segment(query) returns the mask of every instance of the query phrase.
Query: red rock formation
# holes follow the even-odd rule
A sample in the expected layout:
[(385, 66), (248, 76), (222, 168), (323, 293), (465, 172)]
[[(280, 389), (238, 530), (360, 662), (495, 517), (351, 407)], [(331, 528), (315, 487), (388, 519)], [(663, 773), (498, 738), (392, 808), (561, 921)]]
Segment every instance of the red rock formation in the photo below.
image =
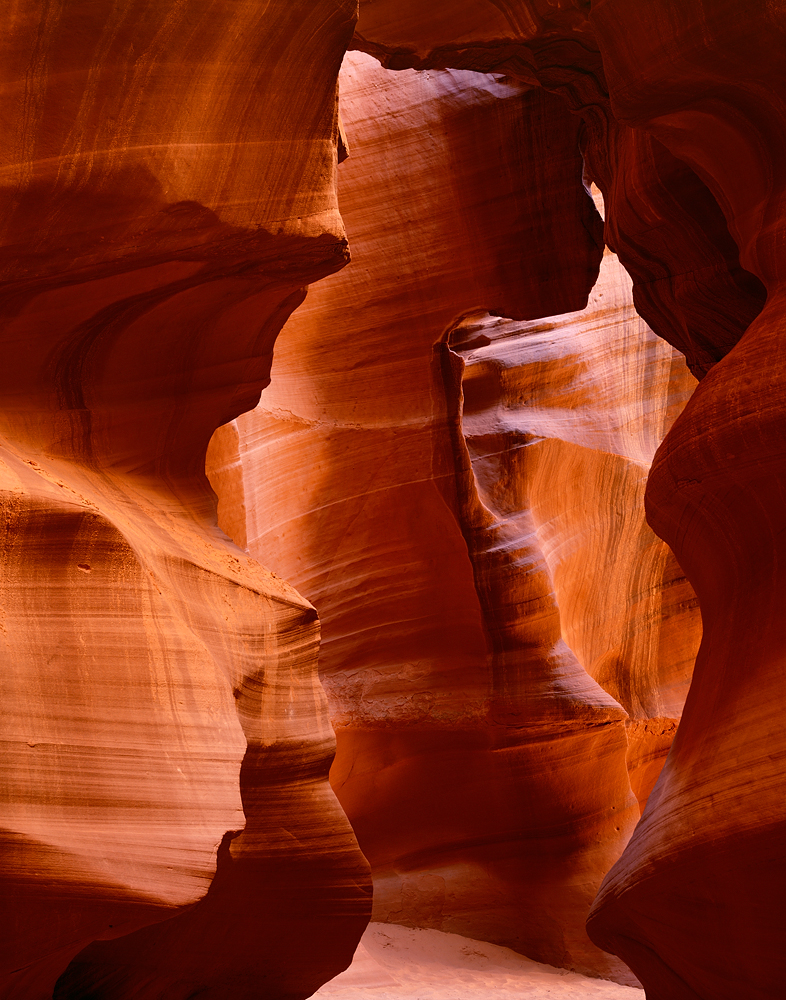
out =
[(705, 633), (682, 726), (651, 803), (620, 863), (613, 869), (596, 904), (591, 926), (594, 939), (624, 956), (644, 980), (651, 998), (770, 998), (780, 994), (784, 975), (781, 910), (786, 878), (781, 846), (786, 816), (782, 791), (783, 743), (780, 700), (783, 679), (784, 621), (780, 606), (783, 539), (783, 227), (786, 181), (783, 169), (784, 15), (772, 5), (646, 2), (637, 13), (635, 29), (622, 5), (606, 1), (592, 6), (616, 112), (625, 123), (646, 130), (701, 174), (723, 209), (744, 265), (768, 287), (767, 304), (736, 346), (712, 369), (657, 454), (647, 492), (648, 516), (658, 532), (672, 544), (701, 601)]
[(629, 960), (653, 998), (775, 996), (783, 977), (778, 928), (784, 876), (776, 845), (783, 831), (777, 692), (783, 639), (777, 602), (781, 521), (779, 409), (783, 191), (782, 149), (784, 21), (778, 5), (652, 0), (635, 5), (606, 0), (558, 7), (524, 0), (494, 5), (500, 13), (490, 37), (476, 22), (452, 45), (453, 27), (448, 9), (419, 14), (413, 5), (402, 31), (394, 26), (387, 3), (366, 6), (356, 43), (399, 65), (493, 67), (539, 81), (583, 117), (588, 171), (603, 189), (609, 209), (607, 237), (634, 278), (636, 306), (657, 332), (684, 351), (695, 374), (709, 377), (663, 446), (648, 491), (649, 516), (657, 531), (672, 545), (701, 597), (706, 635), (680, 736), (651, 806), (598, 901), (591, 924), (594, 939)]
[(355, 21), (352, 2), (96, 4), (78, 1), (63, 5), (13, 4), (4, 22), (2, 190), (2, 405), (1, 426), (4, 756), (1, 997), (32, 1000), (57, 998), (186, 997), (306, 996), (348, 962), (369, 913), (365, 863), (327, 781), (334, 743), (317, 674), (318, 624), (315, 610), (289, 586), (248, 558), (215, 527), (214, 499), (204, 476), (204, 452), (213, 429), (254, 404), (268, 377), (273, 341), (307, 284), (344, 265), (347, 245), (335, 201), (336, 73)]
[[(607, 197), (606, 237), (633, 278), (635, 305), (657, 334), (682, 350), (703, 384), (660, 448), (647, 491), (649, 517), (697, 588), (706, 630), (680, 734), (631, 842), (605, 882), (589, 920), (594, 941), (628, 961), (655, 1000), (773, 998), (782, 987), (780, 904), (785, 888), (780, 718), (782, 537), (783, 113), (784, 18), (778, 3), (548, 0), (366, 1), (354, 43), (402, 75), (353, 59), (346, 105), (358, 151), (344, 172), (347, 218), (359, 263), (316, 288), (289, 328), (265, 408), (216, 437), (213, 455), (225, 529), (316, 601), (327, 626), (322, 668), (340, 743), (333, 780), (376, 871), (377, 916), (500, 940), (550, 962), (621, 975), (581, 929), (598, 881), (623, 846), (674, 732), (697, 624), (682, 572), (635, 512), (651, 451), (689, 387), (669, 353), (634, 320), (618, 279), (609, 276), (581, 315), (600, 257), (599, 223), (581, 184), (582, 163)], [(303, 997), (347, 961), (369, 912), (365, 864), (325, 778), (334, 747), (315, 667), (318, 627), (313, 606), (220, 534), (202, 464), (212, 430), (251, 407), (268, 378), (273, 341), (309, 284), (343, 267), (347, 247), (335, 200), (336, 71), (355, 24), (352, 0), (38, 4), (18, 0), (3, 25), (1, 195), (3, 605), (5, 752), (2, 998)]]
[(458, 15), (454, 5), (408, 5), (403, 13), (397, 0), (361, 0), (361, 17), (352, 46), (372, 53), (388, 67), (454, 67), (497, 72), (539, 85), (563, 98), (585, 125), (582, 142), (589, 174), (603, 192), (610, 213), (604, 236), (634, 279), (634, 301), (639, 312), (657, 333), (684, 353), (692, 372), (700, 379), (733, 346), (763, 306), (766, 292), (756, 275), (740, 266), (739, 252), (729, 232), (720, 206), (704, 181), (704, 174), (675, 156), (653, 135), (616, 118), (610, 103), (597, 33), (597, 19), (590, 24), (588, 3), (553, 4), (547, 0), (482, 0), (463, 4)]
[[(488, 622), (497, 621), (503, 651), (510, 628), (500, 616), (518, 588), (533, 602), (532, 586), (520, 568), (533, 560), (545, 582), (538, 604), (550, 604), (561, 648), (626, 709), (631, 783), (643, 808), (675, 732), (685, 698), (700, 632), (695, 599), (669, 549), (655, 538), (643, 519), (643, 491), (652, 454), (694, 387), (681, 359), (655, 338), (632, 311), (629, 282), (614, 257), (608, 253), (586, 311), (540, 323), (519, 324), (499, 319), (466, 320), (450, 333), (449, 342), (465, 364), (458, 413), (466, 451), (463, 466), (472, 479), (463, 520), (479, 593)], [(521, 643), (514, 642), (512, 651), (497, 658), (503, 686), (511, 683), (522, 666)], [(535, 688), (532, 672), (520, 689), (531, 699)], [(524, 647), (531, 651), (533, 630), (530, 620)], [(501, 535), (497, 541), (482, 540), (485, 534)]]
[[(332, 780), (375, 871), (375, 918), (431, 926), (503, 942), (539, 958), (618, 976), (625, 973), (587, 943), (582, 924), (596, 887), (639, 816), (630, 786), (645, 800), (672, 735), (690, 668), (696, 621), (691, 594), (666, 549), (643, 524), (642, 491), (650, 456), (690, 390), (691, 378), (633, 314), (629, 290), (610, 257), (588, 312), (554, 316), (583, 306), (595, 275), (597, 218), (582, 186), (577, 119), (541, 90), (467, 72), (391, 73), (364, 56), (350, 56), (342, 76), (342, 111), (353, 153), (340, 170), (340, 201), (356, 259), (351, 268), (313, 288), (276, 345), (275, 376), (258, 409), (215, 435), (209, 459), (223, 526), (315, 602), (323, 622), (322, 672), (340, 745)], [(629, 710), (635, 731), (627, 775), (625, 713), (616, 698)], [(462, 417), (462, 355), (468, 360)]]

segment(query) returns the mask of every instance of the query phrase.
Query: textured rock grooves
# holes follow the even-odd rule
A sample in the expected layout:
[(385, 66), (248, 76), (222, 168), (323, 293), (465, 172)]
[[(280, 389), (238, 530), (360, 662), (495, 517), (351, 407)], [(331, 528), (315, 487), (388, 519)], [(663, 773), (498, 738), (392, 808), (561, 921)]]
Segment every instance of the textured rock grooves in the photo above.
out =
[(785, 742), (781, 716), (786, 629), (781, 607), (783, 590), (784, 437), (783, 432), (784, 232), (785, 186), (783, 129), (786, 39), (783, 10), (767, 5), (686, 3), (666, 35), (652, 32), (667, 12), (665, 3), (644, 4), (639, 29), (621, 46), (617, 32), (625, 31), (624, 5), (605, 1), (594, 11), (615, 109), (624, 122), (647, 130), (700, 173), (723, 209), (743, 263), (768, 288), (767, 304), (734, 348), (711, 370), (657, 454), (647, 490), (648, 518), (673, 547), (700, 597), (705, 633), (681, 729), (653, 802), (617, 867), (612, 870), (593, 912), (593, 937), (646, 972), (648, 990), (655, 998), (772, 998), (783, 989), (782, 900), (786, 885), (786, 864), (781, 848), (786, 817), (782, 785)]
[[(699, 637), (695, 598), (669, 551), (642, 521), (645, 475), (658, 442), (694, 387), (681, 359), (658, 341), (632, 311), (629, 284), (616, 259), (608, 253), (586, 311), (547, 322), (524, 324), (491, 317), (466, 319), (448, 332), (442, 354), (456, 460), (460, 518), (485, 623), (493, 647), (492, 712), (497, 721), (524, 727), (542, 712), (544, 724), (564, 722), (563, 705), (575, 724), (619, 722), (621, 705), (626, 709), (628, 775), (642, 811), (672, 739), (682, 708)], [(581, 414), (571, 413), (581, 399)], [(604, 698), (597, 684), (614, 698)]]
[(214, 498), (204, 475), (204, 453), (214, 429), (255, 404), (268, 376), (273, 341), (307, 285), (346, 263), (346, 241), (335, 203), (336, 75), (354, 24), (353, 4), (293, 2), (182, 5), (163, 0), (154, 4), (14, 3), (4, 16), (2, 71), (7, 115), (2, 157), (2, 440), (3, 844), (0, 996), (5, 1000), (216, 997), (305, 997), (348, 963), (371, 908), (367, 866), (326, 779), (335, 745), (317, 675), (318, 623), (313, 607), (288, 585), (251, 560), (215, 527)]
[(366, 4), (356, 44), (398, 67), (466, 66), (536, 80), (582, 116), (587, 170), (604, 192), (609, 214), (606, 236), (633, 277), (636, 305), (655, 331), (681, 349), (702, 383), (655, 458), (647, 493), (648, 520), (673, 548), (701, 600), (705, 633), (681, 727), (667, 765), (633, 838), (602, 888), (588, 924), (594, 941), (622, 956), (641, 977), (650, 1000), (719, 1000), (780, 995), (784, 972), (780, 908), (786, 885), (783, 854), (778, 848), (786, 819), (782, 792), (783, 728), (780, 724), (785, 628), (781, 610), (783, 549), (783, 374), (784, 60), (786, 45), (782, 4), (657, 0), (634, 4), (611, 0), (561, 5), (532, 2), (459, 5), (453, 20), (409, 3), (393, 17), (393, 2)]
[(367, 55), (348, 54), (341, 76), (341, 107), (352, 154), (339, 173), (339, 197), (357, 263), (313, 287), (277, 343), (273, 378), (258, 407), (215, 435), (208, 460), (223, 526), (319, 607), (323, 638), (320, 663), (339, 744), (331, 779), (375, 874), (375, 919), (433, 927), (503, 943), (543, 960), (625, 980), (627, 971), (591, 945), (582, 926), (601, 879), (622, 849), (640, 813), (632, 787), (644, 802), (669, 745), (689, 680), (699, 627), (693, 595), (668, 551), (643, 522), (643, 488), (653, 452), (695, 384), (675, 352), (652, 334), (633, 311), (629, 281), (613, 255), (606, 254), (597, 284), (600, 218), (583, 186), (576, 120), (556, 98), (537, 88), (469, 71), (386, 71)]
[[(628, 963), (652, 1000), (773, 1000), (786, 977), (781, 912), (785, 891), (782, 700), (784, 655), (784, 276), (786, 13), (782, 0), (361, 0), (312, 0), (116, 0), (15, 0), (5, 13), (0, 72), (4, 142), (0, 150), (0, 453), (3, 748), (0, 1000), (301, 1000), (348, 962), (373, 906), (375, 919), (457, 932), (510, 946), (534, 958), (625, 981)], [(606, 200), (605, 231), (587, 190), (593, 180)], [(337, 76), (348, 45), (340, 91), (351, 157), (337, 113)], [(686, 700), (700, 623), (692, 583), (705, 630)], [(356, 258), (351, 269), (337, 194)]]

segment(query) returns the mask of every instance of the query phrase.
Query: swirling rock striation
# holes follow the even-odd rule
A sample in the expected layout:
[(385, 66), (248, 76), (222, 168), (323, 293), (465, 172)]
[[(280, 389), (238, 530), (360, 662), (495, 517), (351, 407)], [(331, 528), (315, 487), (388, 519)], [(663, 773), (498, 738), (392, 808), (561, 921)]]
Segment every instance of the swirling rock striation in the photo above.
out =
[(600, 220), (582, 182), (578, 119), (541, 88), (466, 71), (387, 71), (365, 55), (349, 54), (341, 75), (341, 104), (352, 153), (340, 172), (340, 202), (357, 263), (313, 288), (277, 343), (273, 381), (259, 407), (214, 436), (208, 462), (223, 527), (316, 603), (324, 626), (320, 666), (339, 740), (332, 781), (375, 872), (375, 919), (441, 928), (503, 943), (545, 960), (623, 979), (627, 971), (589, 944), (582, 926), (597, 885), (630, 834), (645, 800), (675, 729), (698, 636), (694, 597), (668, 552), (643, 523), (642, 491), (652, 454), (694, 383), (673, 353), (632, 312), (630, 288), (610, 254), (590, 305), (583, 311), (600, 263)]
[(786, 48), (783, 15), (774, 5), (646, 3), (639, 14), (640, 22), (628, 35), (621, 5), (604, 1), (593, 10), (616, 114), (628, 125), (647, 131), (701, 175), (722, 208), (743, 265), (767, 287), (767, 303), (733, 349), (710, 371), (656, 456), (647, 490), (648, 518), (673, 548), (695, 586), (702, 608), (704, 635), (681, 728), (648, 810), (618, 865), (611, 871), (593, 911), (591, 929), (594, 939), (622, 955), (639, 972), (652, 998), (765, 998), (779, 995), (784, 975), (781, 909), (786, 877), (780, 844), (786, 827), (782, 787), (783, 735), (779, 720), (784, 637), (780, 604), (783, 529), (783, 237), (786, 178), (783, 168), (783, 59)]
[(215, 526), (215, 501), (204, 474), (204, 451), (215, 428), (255, 404), (268, 378), (273, 342), (307, 285), (343, 266), (348, 255), (334, 190), (337, 145), (336, 72), (354, 25), (353, 3), (140, 4), (14, 4), (6, 15), (2, 45), (4, 145), (0, 152), (2, 344), (0, 458), (2, 501), (3, 782), (0, 995), (7, 1000), (144, 997), (305, 997), (349, 962), (371, 907), (366, 864), (327, 782), (334, 741), (316, 671), (319, 631), (316, 611), (293, 588), (250, 559)]
[[(546, 697), (558, 703), (560, 686), (575, 692), (585, 671), (626, 710), (630, 781), (643, 809), (680, 717), (700, 635), (695, 597), (668, 547), (655, 538), (643, 518), (643, 491), (654, 451), (694, 388), (681, 358), (656, 339), (632, 310), (629, 282), (614, 256), (608, 253), (585, 311), (527, 325), (492, 317), (472, 317), (459, 323), (447, 336), (448, 385), (461, 380), (461, 396), (454, 402), (457, 463), (468, 483), (462, 522), (488, 627), (498, 651), (495, 666), (500, 693), (517, 688), (525, 715), (539, 687), (531, 670), (516, 682), (518, 672), (538, 648), (534, 637), (551, 635), (538, 657), (550, 666), (558, 657), (576, 673), (571, 682), (567, 671)], [(516, 620), (527, 623), (517, 637)]]
[[(540, 86), (561, 97), (583, 121), (582, 145), (588, 173), (602, 191), (609, 210), (604, 237), (633, 278), (635, 307), (654, 331), (683, 353), (693, 374), (700, 378), (731, 349), (762, 308), (767, 293), (757, 275), (740, 264), (738, 248), (730, 234), (722, 210), (701, 169), (674, 155), (653, 133), (636, 128), (616, 114), (609, 97), (597, 24), (589, 15), (589, 4), (553, 4), (539, 0), (470, 3), (430, 6), (407, 4), (405, 12), (392, 0), (363, 0), (353, 46), (371, 53), (391, 68), (457, 67), (499, 73)], [(623, 45), (616, 27), (614, 37)]]
[[(326, 780), (334, 745), (316, 669), (318, 625), (314, 606), (243, 552), (245, 546), (316, 602), (326, 626), (321, 668), (340, 745), (332, 779), (375, 871), (377, 917), (483, 936), (555, 963), (620, 977), (625, 971), (587, 939), (582, 924), (599, 882), (644, 814), (589, 914), (593, 941), (631, 964), (653, 1000), (775, 997), (784, 978), (779, 917), (784, 888), (781, 726), (783, 451), (783, 14), (778, 3), (462, 0), (450, 4), (365, 0), (352, 45), (367, 52), (347, 62), (345, 111), (356, 150), (341, 183), (358, 266), (316, 285), (288, 328), (263, 408), (234, 424), (268, 382), (274, 340), (310, 284), (342, 269), (348, 252), (335, 195), (337, 70), (356, 23), (352, 1), (20, 3), (11, 6), (3, 33), (0, 264), (3, 358), (0, 448), (3, 519), (4, 748), (2, 998), (304, 997), (347, 962), (370, 909), (365, 861)], [(692, 387), (675, 356), (632, 315), (629, 291), (609, 256), (587, 307), (601, 257), (601, 227), (584, 186), (593, 179), (606, 197), (605, 239), (633, 278), (632, 302), (657, 335), (682, 351), (701, 385), (658, 449), (647, 491), (648, 516), (696, 588), (706, 629), (681, 727), (661, 776), (649, 794), (680, 713), (698, 626), (691, 589), (667, 548), (643, 525), (639, 503), (651, 454)], [(210, 455), (225, 538), (202, 470), (209, 437), (223, 423)]]
[(778, 911), (784, 888), (783, 866), (776, 845), (784, 829), (778, 714), (783, 637), (777, 604), (782, 526), (781, 356), (783, 253), (783, 108), (784, 14), (778, 4), (649, 1), (633, 6), (610, 0), (553, 7), (535, 0), (497, 5), (492, 39), (476, 21), (453, 45), (454, 26), (447, 8), (419, 12), (413, 4), (399, 31), (388, 4), (365, 5), (355, 44), (382, 53), (399, 65), (475, 66), (519, 76), (562, 96), (585, 123), (583, 142), (588, 173), (603, 190), (608, 210), (606, 238), (634, 279), (634, 301), (655, 332), (682, 350), (702, 385), (657, 456), (647, 494), (648, 518), (675, 553), (700, 597), (705, 635), (679, 736), (641, 824), (598, 899), (589, 925), (595, 941), (629, 961), (654, 999), (778, 995), (784, 972)]

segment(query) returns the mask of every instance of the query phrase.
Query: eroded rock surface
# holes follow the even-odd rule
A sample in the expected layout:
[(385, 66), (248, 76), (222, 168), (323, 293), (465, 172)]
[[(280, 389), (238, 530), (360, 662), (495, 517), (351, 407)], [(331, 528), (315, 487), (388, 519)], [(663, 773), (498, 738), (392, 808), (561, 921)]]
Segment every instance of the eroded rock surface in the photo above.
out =
[(483, 24), (464, 19), (459, 37), (447, 6), (422, 10), (412, 3), (400, 25), (390, 3), (365, 3), (355, 44), (398, 66), (461, 66), (502, 72), (541, 83), (583, 118), (587, 171), (604, 192), (609, 213), (605, 235), (634, 279), (634, 302), (656, 332), (681, 349), (703, 385), (658, 453), (648, 491), (648, 517), (658, 533), (670, 543), (701, 598), (705, 637), (680, 734), (658, 789), (627, 851), (605, 885), (590, 922), (594, 939), (632, 963), (654, 1000), (777, 996), (784, 978), (778, 907), (786, 881), (776, 844), (784, 830), (779, 713), (783, 639), (779, 601), (782, 512), (780, 409), (782, 300), (784, 14), (779, 4), (654, 0), (634, 5), (608, 0), (561, 5), (522, 0), (494, 5), (498, 15)]
[[(609, 210), (604, 236), (634, 280), (634, 305), (655, 332), (684, 353), (690, 369), (699, 379), (735, 345), (764, 305), (766, 290), (755, 269), (740, 263), (740, 250), (729, 229), (717, 191), (708, 186), (704, 168), (675, 152), (656, 129), (644, 129), (619, 111), (609, 96), (603, 53), (623, 48), (625, 30), (642, 31), (633, 14), (623, 31), (613, 17), (604, 20), (607, 5), (596, 2), (592, 5), (580, 3), (553, 4), (547, 0), (478, 0), (473, 4), (407, 5), (403, 12), (397, 0), (362, 0), (360, 21), (351, 45), (375, 55), (385, 66), (429, 68), (457, 67), (494, 72), (537, 85), (560, 97), (583, 122), (581, 141), (588, 174), (600, 187)], [(646, 92), (646, 80), (639, 65), (631, 75)], [(682, 13), (675, 23), (702, 23), (699, 13), (692, 21)], [(669, 86), (679, 101), (680, 85), (676, 79)], [(649, 26), (658, 24), (658, 13), (649, 14)], [(619, 79), (625, 88), (629, 63)], [(738, 162), (739, 152), (728, 162)]]
[(204, 452), (213, 429), (254, 404), (268, 377), (273, 341), (308, 284), (344, 265), (348, 255), (334, 190), (337, 136), (336, 73), (354, 24), (353, 4), (284, 2), (269, 4), (14, 4), (4, 17), (1, 295), (2, 309), (1, 413), (3, 720), (1, 997), (17, 1000), (144, 997), (304, 997), (348, 963), (371, 906), (365, 860), (326, 780), (335, 745), (316, 671), (319, 629), (316, 611), (294, 589), (252, 560), (215, 527), (214, 498), (204, 476)]
[(776, 996), (784, 979), (779, 910), (786, 878), (776, 844), (784, 833), (779, 713), (784, 638), (779, 604), (783, 510), (781, 413), (783, 278), (783, 110), (784, 12), (779, 4), (656, 0), (634, 5), (611, 0), (557, 6), (525, 0), (494, 5), (498, 12), (490, 39), (483, 25), (467, 22), (456, 42), (449, 10), (407, 8), (408, 18), (398, 26), (389, 3), (367, 3), (355, 43), (396, 64), (494, 69), (533, 80), (564, 99), (585, 122), (584, 146), (588, 172), (603, 190), (608, 208), (607, 239), (633, 277), (636, 306), (657, 333), (682, 350), (702, 384), (655, 460), (647, 494), (648, 518), (673, 549), (701, 599), (705, 635), (679, 736), (643, 821), (602, 891), (590, 923), (594, 939), (629, 960), (654, 1000)]
[[(643, 494), (654, 451), (694, 388), (682, 358), (653, 336), (632, 309), (629, 281), (614, 256), (608, 252), (585, 311), (527, 325), (494, 317), (467, 318), (447, 334), (448, 386), (461, 379), (462, 398), (455, 399), (457, 462), (467, 481), (462, 521), (489, 630), (499, 650), (496, 666), (500, 688), (514, 688), (522, 665), (534, 654), (534, 636), (552, 635), (538, 655), (546, 664), (559, 657), (574, 675), (560, 677), (560, 685), (577, 690), (585, 671), (628, 712), (629, 765), (632, 785), (642, 809), (677, 728), (701, 632), (696, 600), (669, 548), (657, 539), (644, 521)], [(519, 682), (524, 714), (537, 687), (531, 675)], [(523, 635), (515, 636), (525, 606)], [(511, 621), (510, 606), (520, 609)]]
[(786, 824), (783, 794), (783, 731), (780, 723), (785, 621), (781, 612), (783, 525), (783, 232), (786, 176), (783, 169), (783, 59), (786, 48), (783, 14), (772, 5), (647, 3), (640, 12), (641, 22), (628, 38), (621, 5), (604, 1), (593, 10), (615, 109), (622, 120), (651, 134), (703, 176), (723, 210), (743, 263), (768, 288), (767, 304), (733, 349), (711, 369), (657, 454), (647, 490), (648, 517), (657, 531), (671, 543), (700, 597), (705, 630), (682, 725), (652, 802), (619, 864), (612, 871), (595, 906), (592, 937), (626, 957), (643, 978), (652, 998), (770, 998), (781, 992), (784, 973), (781, 908), (786, 876), (780, 844)]
[[(3, 34), (0, 262), (3, 344), (0, 480), (3, 497), (4, 782), (0, 996), (10, 1000), (305, 996), (347, 962), (370, 911), (367, 867), (326, 779), (334, 744), (316, 668), (319, 611), (326, 629), (320, 667), (340, 745), (332, 780), (375, 872), (377, 918), (483, 936), (553, 963), (620, 978), (626, 971), (587, 939), (582, 922), (604, 873), (613, 865), (589, 917), (593, 941), (629, 962), (653, 1000), (768, 1000), (782, 989), (783, 810), (780, 699), (785, 634), (780, 607), (784, 495), (782, 430), (784, 14), (777, 2), (477, 0), (363, 0), (358, 28), (350, 0), (41, 4), (20, 0), (7, 13)], [(347, 244), (335, 197), (335, 165), (343, 143), (336, 113), (336, 73), (353, 31), (343, 99), (354, 155), (343, 169), (342, 204), (358, 262), (346, 272)], [(635, 317), (630, 303), (703, 381), (657, 452), (647, 490), (648, 520), (679, 560), (644, 525), (640, 504), (647, 467), (693, 385), (674, 354)], [(697, 590), (706, 630), (679, 735), (650, 796), (680, 713), (699, 626), (694, 599), (680, 565)], [(608, 254), (601, 268), (601, 224), (584, 187), (593, 179), (606, 197), (605, 239), (633, 279), (633, 292)], [(280, 343), (275, 379), (258, 411), (227, 424), (256, 404), (279, 330), (316, 281)], [(223, 423), (210, 454), (224, 537), (202, 469), (209, 437)]]
[(693, 387), (683, 363), (634, 315), (628, 280), (608, 254), (590, 304), (583, 310), (600, 262), (600, 219), (583, 185), (576, 119), (557, 98), (527, 84), (464, 71), (391, 72), (364, 55), (349, 54), (341, 78), (342, 112), (352, 153), (340, 172), (340, 204), (357, 263), (314, 287), (278, 341), (273, 380), (258, 409), (217, 433), (208, 459), (223, 527), (315, 602), (323, 624), (321, 670), (340, 747), (331, 778), (375, 873), (375, 919), (435, 927), (502, 943), (542, 960), (623, 978), (627, 971), (588, 943), (582, 924), (601, 877), (627, 841), (645, 800), (675, 729), (698, 635), (694, 597), (667, 549), (644, 524), (641, 500), (651, 455)]

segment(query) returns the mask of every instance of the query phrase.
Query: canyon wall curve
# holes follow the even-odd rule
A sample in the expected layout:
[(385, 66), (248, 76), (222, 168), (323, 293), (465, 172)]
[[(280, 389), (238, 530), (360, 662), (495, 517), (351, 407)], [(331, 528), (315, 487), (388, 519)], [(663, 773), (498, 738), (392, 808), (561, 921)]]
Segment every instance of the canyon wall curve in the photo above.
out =
[(559, 967), (644, 988), (648, 1000), (774, 1000), (782, 990), (783, 802), (783, 552), (784, 76), (786, 13), (780, 0), (433, 0), (12, 0), (0, 42), (0, 508), (0, 627), (3, 710), (0, 1000), (303, 1000), (348, 965), (369, 918), (490, 941)]

